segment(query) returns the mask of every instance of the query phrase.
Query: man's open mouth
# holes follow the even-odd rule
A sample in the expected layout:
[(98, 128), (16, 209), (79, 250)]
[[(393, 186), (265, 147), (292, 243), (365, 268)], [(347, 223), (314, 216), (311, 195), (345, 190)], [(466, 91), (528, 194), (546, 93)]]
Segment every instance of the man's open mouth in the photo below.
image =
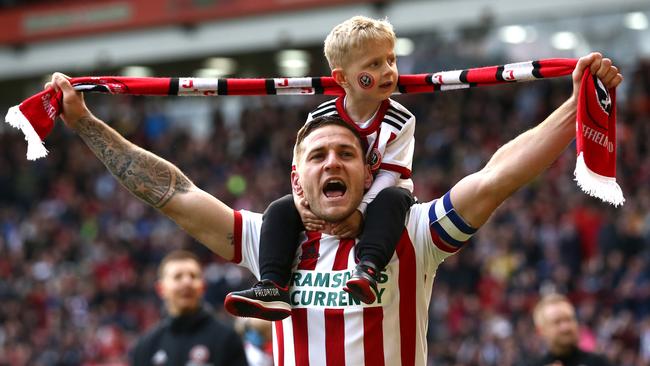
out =
[(323, 192), (326, 197), (330, 198), (334, 198), (343, 196), (346, 192), (347, 188), (344, 182), (337, 179), (333, 179), (327, 182), (326, 182), (323, 188)]
[(392, 81), (389, 81), (382, 83), (379, 85), (381, 89), (382, 88), (388, 88), (392, 86), (393, 84), (393, 82)]

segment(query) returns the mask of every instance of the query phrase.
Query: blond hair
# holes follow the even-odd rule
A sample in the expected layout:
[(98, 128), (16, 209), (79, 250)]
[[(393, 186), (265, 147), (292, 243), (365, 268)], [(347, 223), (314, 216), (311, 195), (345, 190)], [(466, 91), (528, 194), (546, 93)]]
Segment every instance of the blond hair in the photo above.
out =
[(386, 19), (379, 20), (370, 18), (365, 16), (355, 16), (334, 27), (325, 39), (324, 46), (324, 53), (331, 69), (344, 66), (348, 60), (353, 50), (357, 50), (365, 45), (370, 41), (386, 41), (394, 46), (396, 38), (393, 27)]
[(543, 296), (535, 306), (533, 312), (533, 319), (536, 326), (538, 327), (542, 326), (544, 322), (543, 315), (543, 310), (546, 306), (555, 304), (564, 303), (568, 304), (572, 309), (573, 306), (567, 297), (561, 294), (554, 293)]

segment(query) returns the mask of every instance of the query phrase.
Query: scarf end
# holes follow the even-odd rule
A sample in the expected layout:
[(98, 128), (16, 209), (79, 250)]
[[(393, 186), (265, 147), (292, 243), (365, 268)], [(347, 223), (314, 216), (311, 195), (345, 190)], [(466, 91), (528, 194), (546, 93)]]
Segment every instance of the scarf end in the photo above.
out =
[(23, 133), (27, 142), (27, 159), (32, 161), (47, 156), (48, 152), (39, 136), (29, 121), (20, 110), (19, 106), (12, 106), (8, 111), (5, 117), (5, 122), (15, 128), (20, 129)]
[(616, 207), (623, 204), (625, 200), (621, 189), (614, 178), (597, 174), (588, 168), (584, 160), (584, 157), (582, 151), (577, 157), (576, 167), (574, 172), (575, 180), (580, 188), (589, 195), (600, 199), (605, 202), (612, 204)]

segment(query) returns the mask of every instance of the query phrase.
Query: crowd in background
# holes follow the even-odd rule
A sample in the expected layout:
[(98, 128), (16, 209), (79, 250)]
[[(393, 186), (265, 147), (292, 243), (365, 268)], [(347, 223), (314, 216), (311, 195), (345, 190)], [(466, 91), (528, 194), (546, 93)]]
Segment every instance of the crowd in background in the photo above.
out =
[[(446, 260), (438, 271), (431, 300), (429, 332), (429, 361), (433, 366), (515, 366), (529, 356), (543, 352), (529, 312), (541, 293), (555, 290), (567, 294), (577, 307), (583, 348), (605, 353), (614, 364), (622, 366), (650, 366), (650, 63), (640, 62), (635, 70), (625, 70), (625, 90), (619, 91), (617, 179), (627, 200), (623, 207), (613, 208), (582, 193), (573, 180), (575, 149), (570, 148), (547, 172), (508, 200), (460, 253)], [(47, 142), (49, 156), (33, 163), (25, 160), (25, 141), (14, 130), (0, 128), (0, 365), (121, 365), (133, 341), (160, 318), (161, 307), (153, 288), (159, 259), (172, 249), (183, 247), (197, 252), (206, 263), (207, 300), (227, 319), (221, 304), (227, 292), (251, 285), (251, 274), (216, 257), (194, 241), (161, 214), (137, 200), (118, 184), (78, 137), (59, 124)], [(263, 211), (269, 202), (289, 192), (289, 173), (293, 140), (308, 111), (327, 98), (320, 96), (282, 97), (278, 96), (185, 100), (95, 95), (86, 97), (96, 114), (133, 142), (177, 164), (195, 184), (236, 209)], [(570, 82), (566, 79), (439, 93), (395, 97), (418, 117), (413, 173), (416, 195), (421, 201), (439, 197), (464, 175), (480, 169), (498, 147), (542, 119), (570, 94)]]

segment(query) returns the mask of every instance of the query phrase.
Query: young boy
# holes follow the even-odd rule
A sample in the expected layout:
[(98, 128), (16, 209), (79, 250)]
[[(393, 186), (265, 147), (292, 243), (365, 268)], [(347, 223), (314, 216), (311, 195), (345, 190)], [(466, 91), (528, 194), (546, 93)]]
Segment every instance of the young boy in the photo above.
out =
[[(334, 27), (325, 40), (324, 51), (336, 82), (344, 88), (346, 95), (322, 104), (309, 114), (308, 121), (319, 116), (337, 115), (356, 128), (366, 140), (366, 157), (374, 176), (373, 183), (356, 212), (343, 222), (328, 227), (331, 233), (342, 238), (355, 238), (364, 223), (360, 239), (355, 248), (358, 265), (343, 289), (367, 305), (376, 301), (378, 277), (391, 258), (403, 229), (406, 213), (413, 203), (411, 173), (414, 140), (415, 118), (407, 109), (389, 98), (397, 86), (398, 74), (394, 50), (395, 34), (390, 23), (361, 16), (355, 16)], [(288, 286), (299, 233), (306, 229), (308, 233), (325, 229), (325, 222), (315, 217), (304, 204), (290, 194), (270, 204), (265, 213), (260, 236), (260, 281), (251, 289), (230, 293), (225, 299), (225, 307), (232, 315), (270, 320), (280, 320), (291, 314)], [(332, 181), (326, 186), (327, 194), (341, 194), (343, 187)], [(308, 255), (303, 244), (302, 257)]]

